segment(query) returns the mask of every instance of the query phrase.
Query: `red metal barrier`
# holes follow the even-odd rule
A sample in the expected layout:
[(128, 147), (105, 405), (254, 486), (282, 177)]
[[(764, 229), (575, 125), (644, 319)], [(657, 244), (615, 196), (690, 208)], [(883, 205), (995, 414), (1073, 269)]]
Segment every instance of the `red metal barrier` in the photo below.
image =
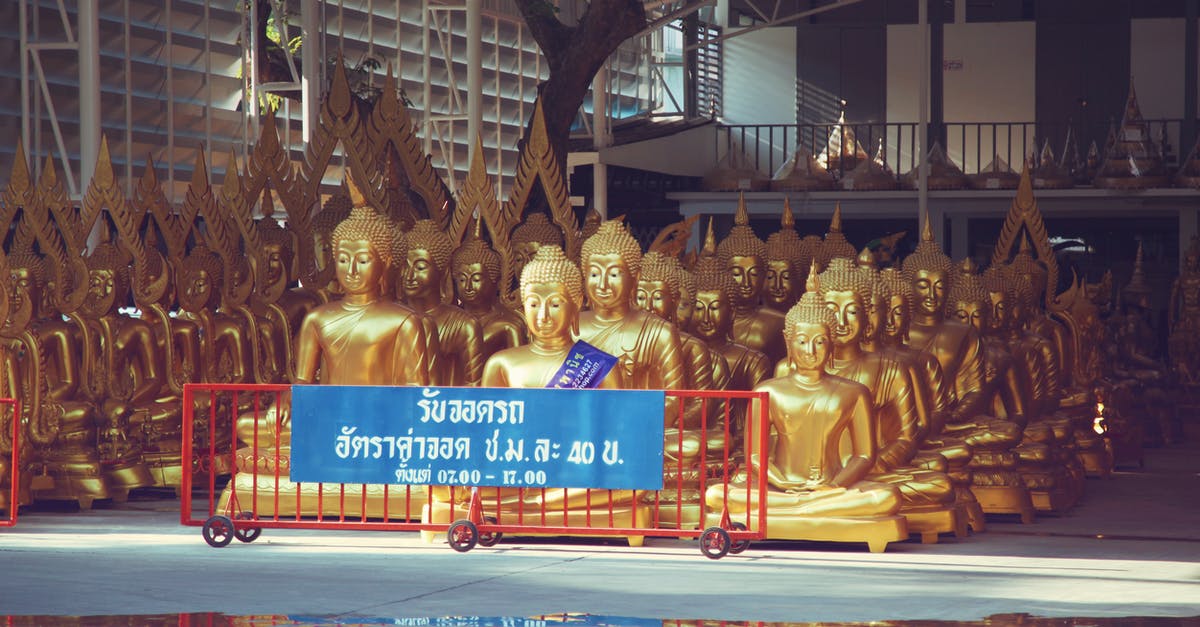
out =
[[(21, 412), (21, 403), (17, 399), (9, 398), (0, 398), (0, 416), (8, 417), (11, 433), (4, 434), (10, 437), (11, 449), (6, 459), (0, 462), (0, 511), (4, 512), (5, 517), (0, 519), (0, 528), (13, 526), (17, 523), (19, 504), (20, 469), (19, 463)], [(7, 473), (3, 472), (2, 467), (7, 464)], [(7, 475), (7, 486), (3, 485)]]
[[(714, 558), (744, 550), (751, 540), (766, 537), (766, 473), (749, 482), (742, 474), (744, 421), (755, 402), (761, 450), (767, 450), (767, 393), (708, 391), (667, 391), (668, 406), (677, 418), (668, 426), (664, 456), (664, 485), (662, 491), (644, 492), (628, 490), (324, 484), (297, 484), (289, 481), (290, 410), (288, 385), (188, 384), (184, 389), (183, 460), (192, 460), (193, 473), (183, 472), (181, 524), (201, 526), (205, 540), (212, 546), (227, 546), (234, 538), (250, 543), (268, 528), (422, 531), (427, 539), (446, 531), (450, 545), (458, 551), (495, 544), (502, 535), (624, 536), (636, 547), (646, 537), (700, 538), (703, 554)], [(757, 504), (731, 517), (729, 500)], [(200, 487), (206, 501), (199, 509), (193, 505), (192, 485)]]

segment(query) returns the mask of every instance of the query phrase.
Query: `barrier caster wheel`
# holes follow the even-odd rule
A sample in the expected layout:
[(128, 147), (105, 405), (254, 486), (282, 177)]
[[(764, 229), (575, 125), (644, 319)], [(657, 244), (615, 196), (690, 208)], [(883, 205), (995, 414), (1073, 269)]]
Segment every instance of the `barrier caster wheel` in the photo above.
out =
[(707, 557), (711, 559), (720, 559), (730, 552), (732, 545), (731, 539), (727, 531), (719, 527), (710, 527), (704, 531), (700, 538), (700, 551)]
[(467, 552), (474, 548), (481, 538), (476, 525), (472, 522), (468, 520), (460, 520), (452, 523), (447, 532), (447, 539), (452, 549), (458, 552)]
[(202, 534), (206, 543), (215, 548), (220, 548), (229, 545), (234, 536), (234, 525), (232, 520), (225, 516), (217, 515), (209, 518), (205, 521), (202, 527)]
[[(478, 545), (484, 547), (491, 547), (498, 543), (503, 536), (503, 532), (481, 532), (478, 541)], [(498, 520), (494, 517), (489, 516), (484, 519), (487, 524), (497, 524)]]
[[(262, 531), (262, 527), (238, 527), (234, 529), (234, 535), (236, 539), (244, 543), (249, 543), (253, 542), (261, 536)], [(247, 511), (243, 511), (238, 514), (236, 519), (249, 521), (254, 519), (254, 513)]]
[[(729, 551), (730, 554), (740, 554), (750, 547), (751, 541), (749, 540), (741, 540), (737, 541), (733, 541)], [(733, 531), (747, 531), (748, 529), (744, 523), (738, 522), (732, 522), (731, 525)]]

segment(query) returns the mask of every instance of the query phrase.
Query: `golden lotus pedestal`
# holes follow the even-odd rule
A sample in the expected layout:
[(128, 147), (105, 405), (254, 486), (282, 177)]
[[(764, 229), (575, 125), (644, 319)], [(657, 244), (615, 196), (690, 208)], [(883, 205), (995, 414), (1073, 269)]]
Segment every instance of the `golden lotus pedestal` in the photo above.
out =
[[(562, 504), (546, 503), (543, 510), (540, 489), (527, 490), (522, 501), (507, 499), (501, 502), (498, 509), (494, 499), (487, 498), (493, 489), (485, 488), (480, 490), (484, 519), (493, 518), (500, 524), (530, 526), (530, 532), (512, 533), (505, 532), (505, 536), (542, 537), (566, 536), (571, 537), (613, 537), (609, 534), (586, 533), (588, 528), (605, 529), (622, 528), (645, 529), (647, 534), (625, 536), (630, 548), (643, 546), (645, 535), (652, 535), (653, 509), (651, 505), (633, 501), (633, 492), (625, 490), (591, 490), (592, 496), (591, 507), (578, 507), (573, 503), (564, 508)], [(431, 486), (429, 503), (422, 510), (421, 521), (426, 524), (449, 525), (455, 521), (470, 518), (470, 488), (455, 488), (454, 502), (450, 502), (450, 490), (443, 486)], [(537, 527), (573, 527), (570, 533), (538, 533)], [(422, 530), (421, 535), (425, 542), (432, 543), (443, 534)], [(546, 495), (551, 496), (563, 489), (545, 488)], [(504, 488), (506, 496), (512, 497), (517, 491)]]
[(251, 512), (258, 518), (291, 517), (346, 517), (402, 521), (417, 520), (427, 500), (426, 488), (418, 486), (366, 484), (293, 483), (290, 479), (290, 447), (280, 449), (278, 454), (272, 449), (254, 451), (248, 448), (241, 449), (236, 453), (234, 464), (236, 472), (221, 494), (217, 511), (230, 513)]
[(1023, 525), (1035, 522), (1037, 510), (1030, 492), (1024, 485), (1014, 489), (1010, 486), (972, 486), (971, 490), (985, 513), (998, 514), (1018, 514)]
[[(102, 471), (100, 464), (91, 459), (68, 459), (40, 462), (31, 467), (27, 479), (29, 492), (32, 500), (76, 501), (82, 511), (91, 509), (93, 501), (114, 498), (106, 478), (112, 472), (108, 470)], [(125, 496), (127, 491), (120, 495)]]
[[(955, 505), (950, 507), (935, 506), (926, 508), (920, 507), (909, 509), (902, 509), (899, 515), (906, 519), (907, 533), (919, 535), (923, 544), (937, 544), (940, 535), (946, 533), (953, 533), (956, 538), (965, 538), (968, 534), (968, 513), (963, 505)], [(773, 536), (776, 517), (770, 517), (770, 524), (768, 528)]]
[[(865, 542), (872, 553), (883, 553), (889, 543), (907, 540), (910, 534), (905, 517), (900, 515), (869, 517), (804, 517), (773, 515), (768, 513), (767, 540), (793, 540), (846, 543)], [(720, 526), (722, 517), (721, 513), (710, 513), (706, 519), (706, 526)], [(736, 521), (745, 520), (745, 512), (729, 511), (730, 516)], [(759, 531), (759, 523), (756, 516), (750, 516), (750, 531)]]

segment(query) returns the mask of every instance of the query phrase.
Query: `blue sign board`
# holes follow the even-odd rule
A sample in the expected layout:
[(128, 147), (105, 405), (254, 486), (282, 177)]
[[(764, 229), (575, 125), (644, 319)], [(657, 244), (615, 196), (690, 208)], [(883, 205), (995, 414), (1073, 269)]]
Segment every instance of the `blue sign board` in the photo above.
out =
[(662, 488), (664, 391), (499, 388), (297, 385), (292, 387), (291, 481), (304, 482), (658, 490)]

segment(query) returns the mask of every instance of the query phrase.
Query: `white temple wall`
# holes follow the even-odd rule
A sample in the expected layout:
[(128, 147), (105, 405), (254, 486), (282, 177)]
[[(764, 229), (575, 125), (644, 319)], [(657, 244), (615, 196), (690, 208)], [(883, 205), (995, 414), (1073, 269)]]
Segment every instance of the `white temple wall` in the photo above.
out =
[[(766, 28), (725, 41), (722, 73), (724, 84), (724, 113), (722, 120), (728, 124), (796, 124), (796, 91), (795, 80), (786, 77), (796, 77), (796, 30), (789, 27)], [(789, 147), (784, 145), (780, 136), (774, 146), (764, 137), (754, 145), (741, 147), (751, 164), (757, 150), (759, 163), (768, 163), (773, 152), (776, 165), (786, 159)]]

